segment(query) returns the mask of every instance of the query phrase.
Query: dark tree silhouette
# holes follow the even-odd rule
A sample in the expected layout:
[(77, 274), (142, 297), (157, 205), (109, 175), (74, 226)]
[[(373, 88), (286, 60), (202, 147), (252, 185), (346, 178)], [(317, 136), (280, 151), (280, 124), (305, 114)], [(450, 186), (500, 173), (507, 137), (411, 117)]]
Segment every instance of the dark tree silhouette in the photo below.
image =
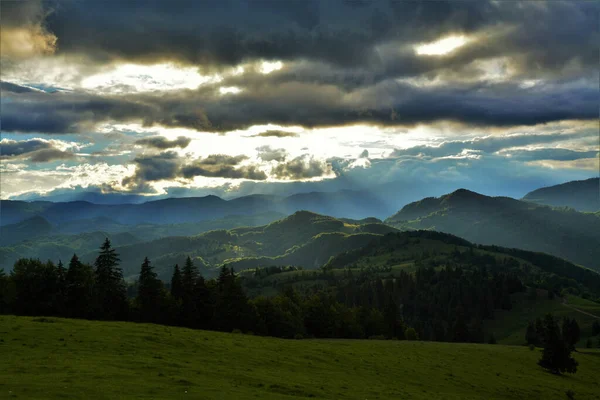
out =
[(136, 302), (138, 308), (139, 316), (142, 321), (155, 322), (159, 322), (161, 319), (165, 301), (162, 282), (158, 278), (151, 265), (150, 260), (146, 257), (141, 267), (138, 284), (138, 292)]
[(557, 322), (551, 314), (547, 314), (544, 320), (544, 347), (542, 357), (538, 362), (540, 366), (555, 374), (560, 374), (564, 372), (571, 373), (576, 373), (578, 364), (577, 361), (571, 357), (571, 352), (570, 345), (564, 340)]
[(171, 294), (172, 298), (178, 301), (181, 301), (183, 294), (183, 285), (181, 273), (179, 266), (176, 263), (174, 270), (171, 281)]
[(126, 288), (123, 278), (122, 271), (119, 265), (119, 260), (118, 255), (111, 245), (110, 241), (107, 237), (100, 249), (100, 253), (96, 259), (94, 264), (95, 268), (95, 316), (102, 319), (122, 319), (126, 317), (128, 312), (128, 304)]
[(75, 253), (71, 259), (66, 274), (66, 291), (67, 295), (66, 306), (68, 311), (67, 315), (74, 317), (83, 318), (89, 317), (92, 311), (90, 307), (93, 301), (94, 289), (94, 283), (95, 279), (93, 269), (88, 265), (82, 264)]

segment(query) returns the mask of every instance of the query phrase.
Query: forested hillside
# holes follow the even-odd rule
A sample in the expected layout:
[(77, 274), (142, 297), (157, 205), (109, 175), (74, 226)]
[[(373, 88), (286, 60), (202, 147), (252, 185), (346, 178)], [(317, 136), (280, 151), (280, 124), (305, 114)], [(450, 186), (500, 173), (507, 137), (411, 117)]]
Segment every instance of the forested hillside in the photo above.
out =
[(384, 222), (399, 229), (426, 229), (450, 233), (476, 243), (512, 247), (527, 250), (548, 253), (600, 271), (600, 218), (597, 214), (583, 213), (568, 209), (559, 209), (504, 197), (490, 197), (462, 189), (438, 198), (428, 198), (405, 206), (398, 212)]
[(546, 205), (558, 207), (568, 207), (573, 208), (579, 211), (590, 212), (596, 212), (600, 210), (600, 178), (592, 178), (582, 181), (573, 181), (558, 185), (538, 189), (528, 193), (523, 198), (523, 200)]

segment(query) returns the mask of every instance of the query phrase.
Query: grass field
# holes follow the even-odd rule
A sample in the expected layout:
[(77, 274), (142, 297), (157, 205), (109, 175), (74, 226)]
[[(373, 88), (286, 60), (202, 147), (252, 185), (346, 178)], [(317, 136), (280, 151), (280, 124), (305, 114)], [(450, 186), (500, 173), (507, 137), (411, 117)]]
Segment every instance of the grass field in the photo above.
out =
[(237, 334), (227, 334), (143, 324), (0, 316), (0, 398), (45, 399), (310, 399), (567, 399), (566, 390), (573, 390), (576, 399), (598, 399), (600, 392), (600, 350), (585, 350), (574, 355), (581, 366), (576, 375), (554, 376), (535, 365), (541, 351), (517, 346), (435, 343), (427, 342), (326, 340), (284, 340)]

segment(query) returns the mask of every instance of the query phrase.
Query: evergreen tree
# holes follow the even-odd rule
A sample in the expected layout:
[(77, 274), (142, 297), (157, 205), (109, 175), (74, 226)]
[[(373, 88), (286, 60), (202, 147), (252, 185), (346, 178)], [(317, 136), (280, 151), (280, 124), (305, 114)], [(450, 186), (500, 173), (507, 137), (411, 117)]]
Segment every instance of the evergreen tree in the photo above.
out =
[(567, 317), (564, 317), (562, 325), (562, 333), (563, 339), (571, 351), (575, 351), (575, 345), (580, 339), (580, 329), (575, 319), (571, 319)]
[(66, 283), (66, 304), (67, 314), (72, 317), (83, 318), (90, 316), (91, 311), (90, 306), (93, 300), (94, 286), (94, 272), (91, 267), (80, 262), (75, 253), (70, 260), (65, 279)]
[(551, 314), (547, 314), (544, 320), (544, 347), (542, 357), (537, 364), (553, 373), (558, 374), (563, 372), (576, 373), (578, 364), (570, 355), (571, 351), (570, 346), (562, 337), (559, 326)]
[(4, 270), (0, 268), (0, 314), (9, 314), (12, 310), (12, 305), (14, 301), (14, 291), (13, 282), (11, 278), (5, 274)]
[(181, 321), (184, 326), (195, 327), (197, 308), (196, 310), (195, 293), (195, 288), (198, 278), (198, 270), (189, 256), (188, 256), (182, 270), (182, 286), (181, 309)]
[(545, 341), (545, 330), (544, 323), (541, 318), (537, 318), (535, 322), (535, 328), (536, 332), (537, 340), (536, 346), (543, 346)]
[(194, 292), (193, 299), (196, 312), (194, 326), (203, 329), (209, 329), (213, 326), (214, 306), (214, 302), (213, 295), (205, 280), (202, 276), (199, 276), (194, 287)]
[(112, 247), (108, 238), (106, 238), (94, 263), (95, 269), (95, 309), (96, 317), (103, 319), (121, 319), (125, 318), (128, 312), (128, 304), (126, 286), (124, 282), (121, 268), (119, 266), (119, 260), (118, 255)]
[(136, 300), (137, 306), (138, 306), (139, 316), (142, 321), (155, 322), (159, 322), (161, 319), (163, 309), (164, 299), (162, 282), (158, 278), (151, 265), (150, 260), (146, 257), (141, 267), (138, 284), (138, 292)]
[(489, 341), (488, 339), (488, 344), (497, 344), (497, 342), (494, 334), (492, 333), (490, 336)]
[(528, 345), (532, 345), (536, 346), (539, 345), (539, 340), (536, 329), (533, 322), (531, 320), (528, 324), (525, 337), (527, 346)]
[(215, 314), (217, 327), (223, 331), (229, 332), (234, 329), (247, 330), (252, 324), (253, 314), (243, 289), (232, 268), (228, 268), (224, 265), (221, 270), (217, 283), (217, 294)]
[(592, 336), (600, 335), (600, 323), (597, 319), (593, 322), (592, 327)]
[(455, 322), (453, 326), (453, 342), (468, 342), (470, 337), (469, 332), (467, 325), (465, 321), (464, 309), (462, 307), (458, 307), (456, 314), (456, 318)]
[(171, 281), (171, 295), (176, 301), (181, 301), (183, 294), (183, 283), (180, 269), (178, 265), (179, 264), (175, 264), (174, 270)]

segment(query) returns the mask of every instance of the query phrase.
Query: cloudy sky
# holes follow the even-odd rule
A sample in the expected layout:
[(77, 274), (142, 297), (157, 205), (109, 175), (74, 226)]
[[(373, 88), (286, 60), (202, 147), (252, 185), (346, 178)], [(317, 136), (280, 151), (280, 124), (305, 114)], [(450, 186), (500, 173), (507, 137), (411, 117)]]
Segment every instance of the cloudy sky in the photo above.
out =
[(75, 198), (85, 192), (156, 197), (216, 194), (226, 198), (255, 193), (287, 194), (315, 190), (363, 189), (391, 196), (438, 195), (461, 186), (492, 195), (520, 196), (537, 187), (599, 175), (599, 3), (591, 1), (532, 1), (414, 2), (357, 0), (299, 1), (79, 1), (1, 1), (1, 198), (31, 199), (46, 196)]

